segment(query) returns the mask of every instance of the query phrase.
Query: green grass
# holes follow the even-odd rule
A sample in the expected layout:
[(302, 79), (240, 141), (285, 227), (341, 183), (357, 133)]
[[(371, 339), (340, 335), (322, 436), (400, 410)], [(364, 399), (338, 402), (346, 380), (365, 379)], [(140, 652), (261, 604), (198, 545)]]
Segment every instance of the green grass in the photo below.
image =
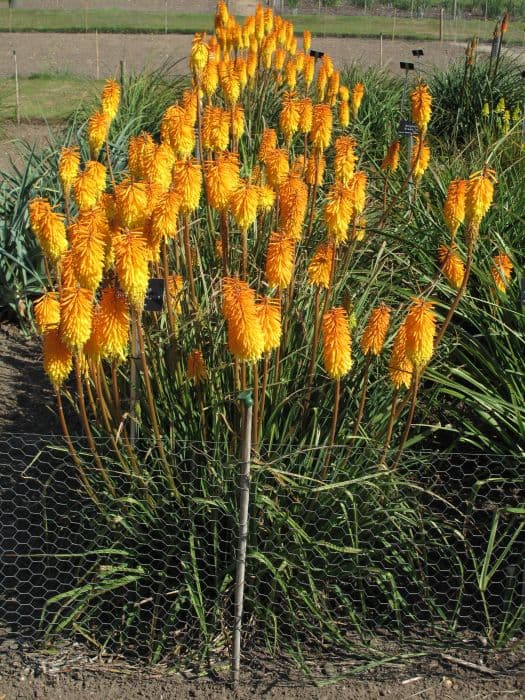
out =
[[(64, 10), (18, 10), (10, 12), (4, 8), (0, 8), (0, 31), (89, 32), (97, 30), (101, 32), (148, 33), (163, 33), (166, 29), (170, 33), (189, 33), (213, 29), (213, 14), (184, 14), (143, 11), (124, 12), (118, 9), (103, 9), (75, 12)], [(394, 17), (376, 16), (336, 16), (296, 15), (292, 17), (297, 33), (308, 27), (316, 35), (365, 37), (392, 36), (394, 25)], [(419, 19), (395, 18), (395, 37), (421, 40), (439, 38), (439, 20), (430, 18)], [(476, 34), (482, 37), (490, 37), (492, 30), (492, 21), (474, 20), (445, 21), (445, 40), (463, 40)], [(517, 44), (523, 42), (525, 23), (512, 21), (505, 42)]]
[[(54, 121), (67, 119), (80, 107), (95, 101), (103, 82), (67, 75), (57, 75), (39, 74), (26, 78), (20, 79), (20, 116), (22, 120), (33, 120)], [(0, 83), (0, 119), (16, 119), (16, 95), (15, 82), (13, 78), (1, 78)]]

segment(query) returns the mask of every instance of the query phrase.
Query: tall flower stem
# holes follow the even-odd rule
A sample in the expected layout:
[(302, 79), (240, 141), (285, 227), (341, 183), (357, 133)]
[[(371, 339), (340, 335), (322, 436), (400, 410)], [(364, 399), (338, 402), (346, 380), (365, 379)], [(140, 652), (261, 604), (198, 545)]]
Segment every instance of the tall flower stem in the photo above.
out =
[(310, 238), (313, 226), (313, 222), (315, 211), (315, 205), (317, 196), (318, 180), (318, 176), (319, 160), (321, 155), (318, 151), (314, 151), (315, 165), (315, 178), (314, 183), (312, 187), (311, 194), (310, 208), (308, 221), (308, 225), (306, 238), (307, 242)]
[(229, 235), (228, 216), (227, 212), (220, 212), (220, 228), (222, 255), (223, 276), (226, 277), (229, 273), (229, 266), (228, 262), (229, 258)]
[(133, 321), (136, 326), (137, 335), (145, 388), (149, 411), (157, 449), (163, 465), (170, 489), (177, 499), (180, 500), (180, 495), (176, 487), (170, 465), (169, 465), (161, 438), (151, 385), (148, 365), (145, 353), (144, 338), (139, 316), (135, 315)]
[(409, 411), (398, 451), (393, 464), (392, 465), (392, 470), (396, 470), (404, 450), (409, 433), (411, 428), (417, 401), (417, 396), (420, 378), (419, 372), (416, 370), (413, 376), (413, 381), (411, 391), (411, 398)]
[(337, 378), (335, 385), (335, 389), (334, 406), (332, 418), (329, 442), (323, 465), (322, 471), (320, 477), (323, 482), (326, 477), (329, 463), (333, 446), (334, 446), (339, 412), (340, 396), (340, 378)]
[(190, 241), (190, 236), (188, 214), (183, 214), (184, 236), (184, 242), (186, 265), (190, 289), (190, 295), (193, 308), (195, 312), (198, 307), (195, 289), (195, 285), (193, 273), (193, 265)]
[(253, 362), (253, 409), (252, 432), (252, 443), (257, 450), (258, 444), (258, 432), (259, 410), (259, 373), (257, 361)]
[(246, 281), (247, 277), (247, 267), (248, 251), (247, 236), (247, 232), (244, 228), (241, 232), (242, 251), (241, 272), (241, 279)]
[(392, 398), (390, 414), (386, 432), (384, 446), (381, 459), (383, 463), (389, 450), (394, 425), (396, 417), (397, 409), (397, 400), (399, 392), (399, 388), (395, 388), (393, 394)]
[(107, 137), (106, 139), (105, 144), (106, 160), (107, 158), (108, 169), (110, 176), (112, 187), (115, 188), (115, 180), (110, 157), (109, 142)]
[(474, 245), (474, 238), (471, 233), (468, 239), (467, 258), (465, 266), (465, 271), (461, 285), (442, 325), (434, 341), (434, 348), (437, 348), (443, 337), (462, 298), (466, 290), (472, 266)]
[(357, 437), (362, 419), (363, 417), (366, 400), (368, 384), (369, 372), (370, 365), (371, 361), (371, 354), (367, 353), (365, 361), (364, 371), (363, 378), (363, 385), (358, 412), (354, 427), (353, 433), (355, 437)]
[(69, 452), (78, 472), (83, 485), (87, 493), (97, 507), (100, 507), (100, 503), (88, 480), (72, 441), (71, 438), (65, 417), (60, 389), (56, 388), (56, 394), (59, 420), (61, 425), (61, 427)]
[(263, 424), (265, 407), (267, 386), (269, 369), (269, 363), (270, 353), (266, 352), (264, 356), (263, 374), (261, 392), (261, 397), (258, 420), (258, 435), (262, 435)]
[(176, 325), (173, 308), (173, 303), (169, 288), (169, 264), (167, 244), (164, 237), (162, 244), (163, 273), (165, 286), (165, 293), (167, 302), (168, 316), (168, 323), (170, 335), (170, 340), (174, 338)]
[[(317, 357), (317, 350), (319, 338), (320, 318), (320, 299), (321, 287), (317, 285), (316, 289), (314, 303), (314, 327), (312, 345), (308, 376), (308, 388), (312, 388)], [(309, 394), (308, 395), (308, 401), (309, 399)]]
[(87, 414), (81, 373), (79, 363), (78, 356), (75, 356), (75, 360), (74, 364), (78, 397), (79, 399), (80, 414), (82, 422), (86, 435), (90, 449), (92, 453), (97, 468), (102, 478), (114, 498), (116, 495), (115, 487), (108, 474), (101, 460), (96, 448)]

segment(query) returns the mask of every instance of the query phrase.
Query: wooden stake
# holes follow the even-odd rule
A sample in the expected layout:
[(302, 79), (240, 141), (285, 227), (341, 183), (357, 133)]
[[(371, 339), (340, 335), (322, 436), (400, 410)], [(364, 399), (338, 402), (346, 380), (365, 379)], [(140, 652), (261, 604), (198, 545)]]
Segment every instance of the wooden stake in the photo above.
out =
[(16, 102), (16, 115), (17, 125), (20, 126), (20, 100), (19, 83), (18, 70), (16, 50), (13, 50), (13, 54), (15, 70), (15, 80)]

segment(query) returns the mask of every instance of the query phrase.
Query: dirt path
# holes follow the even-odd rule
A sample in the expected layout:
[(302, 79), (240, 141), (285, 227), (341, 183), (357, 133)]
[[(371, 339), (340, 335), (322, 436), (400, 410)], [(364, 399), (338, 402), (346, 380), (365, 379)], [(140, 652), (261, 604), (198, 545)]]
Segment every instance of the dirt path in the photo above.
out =
[[(29, 33), (3, 34), (0, 51), (0, 77), (13, 76), (13, 49), (17, 54), (19, 74), (25, 76), (45, 72), (67, 72), (88, 77), (97, 77), (96, 44), (95, 34)], [(188, 35), (162, 35), (98, 34), (100, 77), (116, 76), (119, 70), (120, 61), (125, 60), (128, 71), (138, 71), (144, 68), (157, 68), (167, 61), (172, 62), (180, 61), (175, 70), (181, 73), (187, 72), (187, 59), (192, 37)], [(339, 67), (356, 60), (365, 65), (380, 65), (380, 41), (373, 39), (315, 38), (315, 48), (329, 53)], [(423, 68), (427, 70), (434, 66), (443, 67), (449, 62), (464, 55), (464, 43), (431, 42), (423, 42), (425, 53)], [(399, 60), (410, 57), (414, 42), (384, 40), (383, 45), (383, 66), (398, 71)]]

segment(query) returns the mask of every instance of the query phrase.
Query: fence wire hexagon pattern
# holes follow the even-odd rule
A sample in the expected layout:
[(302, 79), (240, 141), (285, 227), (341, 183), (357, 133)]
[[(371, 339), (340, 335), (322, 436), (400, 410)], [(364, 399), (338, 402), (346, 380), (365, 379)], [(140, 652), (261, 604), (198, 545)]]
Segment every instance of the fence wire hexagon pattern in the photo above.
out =
[[(523, 462), (513, 456), (407, 453), (396, 471), (388, 470), (372, 452), (366, 469), (354, 471), (349, 451), (347, 477), (322, 482), (309, 477), (309, 465), (316, 460), (331, 459), (324, 448), (281, 452), (275, 445), (252, 458), (242, 642), (243, 660), (259, 654), (302, 662), (325, 656), (342, 658), (372, 649), (377, 660), (420, 644), (450, 644), (476, 636), (499, 648), (523, 633), (525, 618), (525, 523)], [(144, 444), (118, 445), (110, 440), (96, 440), (99, 464), (84, 439), (73, 438), (77, 465), (60, 437), (13, 435), (0, 438), (1, 499), (0, 560), (0, 621), (15, 636), (35, 642), (76, 638), (102, 653), (115, 653), (149, 662), (164, 660), (181, 667), (211, 661), (227, 665), (231, 655), (239, 509), (239, 457), (217, 444), (181, 444), (169, 456), (174, 478), (170, 488), (154, 451)], [(119, 449), (134, 456), (119, 461)], [(373, 647), (379, 636), (389, 643)]]

